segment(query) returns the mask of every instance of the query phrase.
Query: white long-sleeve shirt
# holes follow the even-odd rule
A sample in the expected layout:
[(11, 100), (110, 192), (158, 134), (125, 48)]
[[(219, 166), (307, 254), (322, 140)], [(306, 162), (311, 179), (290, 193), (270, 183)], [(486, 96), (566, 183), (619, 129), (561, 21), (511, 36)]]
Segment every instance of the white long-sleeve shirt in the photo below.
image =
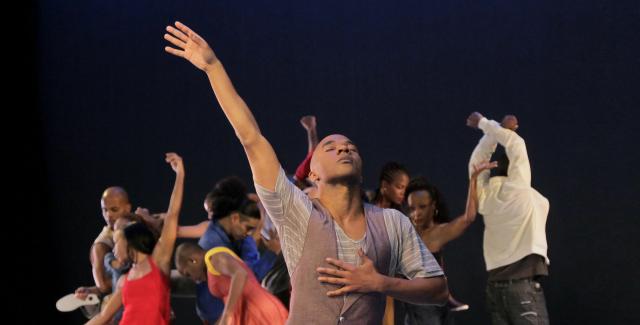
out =
[(473, 165), (489, 160), (498, 142), (504, 147), (509, 161), (508, 176), (489, 177), (490, 173), (487, 169), (478, 176), (477, 182), (479, 205), (478, 210), (483, 216), (485, 227), (483, 245), (484, 256), (487, 271), (511, 264), (531, 254), (537, 254), (543, 256), (548, 265), (546, 232), (545, 227), (550, 204), (547, 199), (531, 187), (531, 172), (525, 142), (516, 132), (503, 128), (495, 121), (482, 118), (479, 123), (479, 128), (484, 131), (484, 135), (472, 153), (469, 164), (469, 174), (473, 173)]

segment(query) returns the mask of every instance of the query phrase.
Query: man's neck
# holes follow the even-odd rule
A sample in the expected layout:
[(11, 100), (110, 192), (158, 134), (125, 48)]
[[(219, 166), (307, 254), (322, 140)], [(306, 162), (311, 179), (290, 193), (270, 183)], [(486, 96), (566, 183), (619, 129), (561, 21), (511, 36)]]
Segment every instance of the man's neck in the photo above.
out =
[(340, 184), (321, 184), (318, 188), (318, 192), (317, 196), (319, 200), (335, 220), (339, 223), (355, 221), (364, 216), (363, 204), (362, 201), (360, 187), (358, 186), (351, 186)]

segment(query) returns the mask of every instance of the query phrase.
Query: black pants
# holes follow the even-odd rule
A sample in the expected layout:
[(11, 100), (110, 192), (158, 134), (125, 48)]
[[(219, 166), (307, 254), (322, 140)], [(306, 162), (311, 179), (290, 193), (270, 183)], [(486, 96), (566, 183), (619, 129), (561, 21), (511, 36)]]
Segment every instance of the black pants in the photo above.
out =
[(423, 306), (404, 303), (405, 311), (404, 325), (452, 325), (453, 321), (448, 306), (439, 306), (431, 305)]
[(493, 325), (549, 324), (548, 316), (544, 294), (540, 283), (530, 278), (516, 280), (488, 282), (486, 290), (487, 305), (490, 313)]

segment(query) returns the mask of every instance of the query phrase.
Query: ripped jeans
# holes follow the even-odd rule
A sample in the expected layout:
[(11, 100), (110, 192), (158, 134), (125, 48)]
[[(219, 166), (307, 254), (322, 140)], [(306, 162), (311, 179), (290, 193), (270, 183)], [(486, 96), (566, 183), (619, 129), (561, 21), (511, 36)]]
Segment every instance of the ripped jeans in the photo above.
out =
[(490, 313), (493, 325), (549, 324), (549, 321), (544, 294), (541, 284), (531, 278), (525, 278), (516, 280), (488, 282), (486, 290), (487, 306)]

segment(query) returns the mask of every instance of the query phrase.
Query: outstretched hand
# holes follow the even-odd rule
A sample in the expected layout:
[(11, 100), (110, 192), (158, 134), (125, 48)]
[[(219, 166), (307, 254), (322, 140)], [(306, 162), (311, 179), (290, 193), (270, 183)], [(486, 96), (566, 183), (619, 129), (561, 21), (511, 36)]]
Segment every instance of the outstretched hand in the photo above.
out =
[(175, 27), (167, 25), (166, 30), (168, 33), (164, 34), (165, 39), (178, 48), (178, 49), (168, 46), (165, 47), (165, 51), (176, 56), (186, 59), (199, 69), (206, 71), (211, 66), (218, 61), (216, 55), (206, 41), (200, 36), (185, 25), (177, 21), (175, 21)]

